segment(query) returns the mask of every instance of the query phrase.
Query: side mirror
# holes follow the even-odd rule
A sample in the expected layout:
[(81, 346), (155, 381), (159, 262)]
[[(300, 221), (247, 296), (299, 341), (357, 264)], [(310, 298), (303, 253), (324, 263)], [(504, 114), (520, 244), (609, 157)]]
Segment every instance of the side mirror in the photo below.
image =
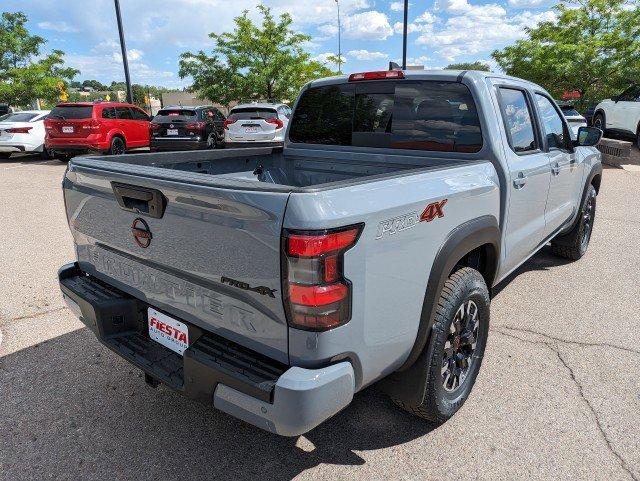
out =
[(573, 141), (575, 146), (596, 146), (600, 141), (603, 135), (603, 131), (595, 127), (589, 127), (581, 126), (578, 130), (577, 136), (577, 140)]

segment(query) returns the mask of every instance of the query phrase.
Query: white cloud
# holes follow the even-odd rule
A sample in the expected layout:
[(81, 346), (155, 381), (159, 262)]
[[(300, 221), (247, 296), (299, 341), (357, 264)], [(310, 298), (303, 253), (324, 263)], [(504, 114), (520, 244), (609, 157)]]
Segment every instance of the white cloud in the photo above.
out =
[[(414, 23), (408, 23), (407, 27), (407, 31), (409, 34), (412, 33), (422, 31), (422, 29), (421, 25)], [(404, 26), (403, 22), (396, 22), (393, 27), (395, 33), (402, 34)]]
[(317, 55), (311, 58), (311, 60), (319, 62), (323, 64), (325, 64), (334, 63), (328, 58), (332, 56), (337, 56), (335, 53), (331, 52), (325, 52)]
[(424, 13), (415, 19), (416, 24), (417, 23), (429, 23), (427, 24), (434, 23), (437, 19), (437, 17), (432, 13), (428, 11), (425, 11)]
[(554, 0), (508, 0), (509, 5), (515, 8), (537, 8), (555, 3)]
[(53, 22), (49, 21), (38, 22), (38, 27), (44, 30), (49, 30), (64, 33), (72, 33), (80, 30), (70, 25), (64, 21)]
[[(342, 35), (346, 38), (370, 40), (384, 40), (393, 34), (393, 29), (386, 14), (373, 10), (351, 15), (343, 16), (341, 20)], [(335, 36), (338, 32), (337, 23), (329, 23), (319, 27), (318, 30), (327, 35)]]
[(352, 50), (348, 52), (348, 55), (352, 57), (362, 61), (367, 61), (381, 59), (386, 59), (390, 57), (385, 53), (377, 51), (369, 51), (365, 49), (360, 50)]
[[(390, 5), (390, 10), (392, 11), (399, 12), (403, 12), (404, 10), (404, 1), (392, 1)], [(409, 7), (410, 7), (414, 4), (410, 3), (409, 2)]]
[(415, 42), (420, 45), (425, 45), (448, 61), (452, 62), (462, 55), (476, 55), (483, 52), (488, 54), (494, 49), (522, 38), (526, 35), (525, 27), (533, 27), (542, 21), (555, 19), (555, 14), (550, 11), (535, 13), (525, 11), (517, 15), (508, 15), (506, 9), (502, 5), (494, 4), (473, 5), (466, 0), (438, 0), (437, 9), (450, 15), (445, 23), (426, 23), (422, 25), (421, 34)]

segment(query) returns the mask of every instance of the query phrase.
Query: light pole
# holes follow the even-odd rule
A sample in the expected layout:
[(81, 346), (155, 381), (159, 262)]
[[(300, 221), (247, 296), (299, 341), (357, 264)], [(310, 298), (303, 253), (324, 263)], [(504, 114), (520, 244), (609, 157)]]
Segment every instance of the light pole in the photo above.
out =
[(126, 47), (122, 23), (120, 9), (119, 0), (114, 0), (119, 34), (119, 36), (122, 54), (127, 92), (127, 99), (128, 103), (133, 103), (133, 99), (132, 88), (130, 80)]
[(404, 13), (403, 36), (403, 54), (402, 69), (406, 71), (407, 65), (407, 41), (408, 19), (408, 0), (404, 0)]
[(341, 73), (341, 66), (342, 62), (341, 53), (341, 26), (340, 17), (339, 0), (335, 0), (335, 1), (337, 5), (338, 27), (338, 72)]

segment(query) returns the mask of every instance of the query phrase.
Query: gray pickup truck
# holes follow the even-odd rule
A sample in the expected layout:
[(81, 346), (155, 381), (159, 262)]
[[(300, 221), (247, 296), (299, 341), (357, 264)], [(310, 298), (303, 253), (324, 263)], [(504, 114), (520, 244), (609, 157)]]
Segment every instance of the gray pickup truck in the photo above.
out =
[(294, 109), (283, 149), (241, 149), (74, 158), (62, 180), (66, 212), (76, 248), (77, 262), (61, 267), (58, 280), (66, 302), (103, 344), (142, 370), (149, 385), (161, 383), (259, 427), (286, 436), (304, 434), (348, 405), (356, 392), (375, 382), (401, 407), (425, 419), (441, 423), (454, 414), (467, 399), (479, 371), (488, 336), (491, 289), (548, 242), (557, 255), (576, 260), (585, 253), (590, 239), (602, 169), (596, 145), (602, 135), (598, 129), (583, 127), (572, 142), (566, 120), (548, 93), (538, 86), (516, 78), (473, 71), (400, 71), (394, 70), (315, 80), (303, 89)]

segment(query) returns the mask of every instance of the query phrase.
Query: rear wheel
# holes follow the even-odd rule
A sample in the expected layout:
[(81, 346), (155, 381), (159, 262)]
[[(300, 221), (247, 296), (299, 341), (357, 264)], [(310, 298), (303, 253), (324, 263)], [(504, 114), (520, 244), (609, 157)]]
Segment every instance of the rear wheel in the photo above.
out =
[(640, 125), (639, 125), (637, 130), (636, 137), (636, 146), (639, 150), (640, 148)]
[(422, 403), (416, 406), (408, 405), (396, 399), (393, 401), (400, 407), (422, 418), (439, 423), (446, 421), (463, 405), (470, 393), (480, 368), (488, 336), (490, 301), (488, 289), (482, 275), (474, 269), (465, 267), (453, 273), (446, 282), (439, 298), (434, 321), (434, 325), (427, 349), (425, 359), (428, 364), (426, 386)]
[(10, 158), (11, 154), (10, 152), (0, 152), (0, 159), (8, 159)]
[(573, 260), (578, 260), (586, 253), (592, 232), (595, 218), (597, 193), (593, 185), (589, 185), (579, 213), (579, 219), (577, 225), (568, 233), (553, 240), (551, 243), (553, 253), (558, 256)]
[(113, 155), (121, 155), (126, 153), (126, 145), (124, 139), (117, 137), (113, 137), (108, 154)]

